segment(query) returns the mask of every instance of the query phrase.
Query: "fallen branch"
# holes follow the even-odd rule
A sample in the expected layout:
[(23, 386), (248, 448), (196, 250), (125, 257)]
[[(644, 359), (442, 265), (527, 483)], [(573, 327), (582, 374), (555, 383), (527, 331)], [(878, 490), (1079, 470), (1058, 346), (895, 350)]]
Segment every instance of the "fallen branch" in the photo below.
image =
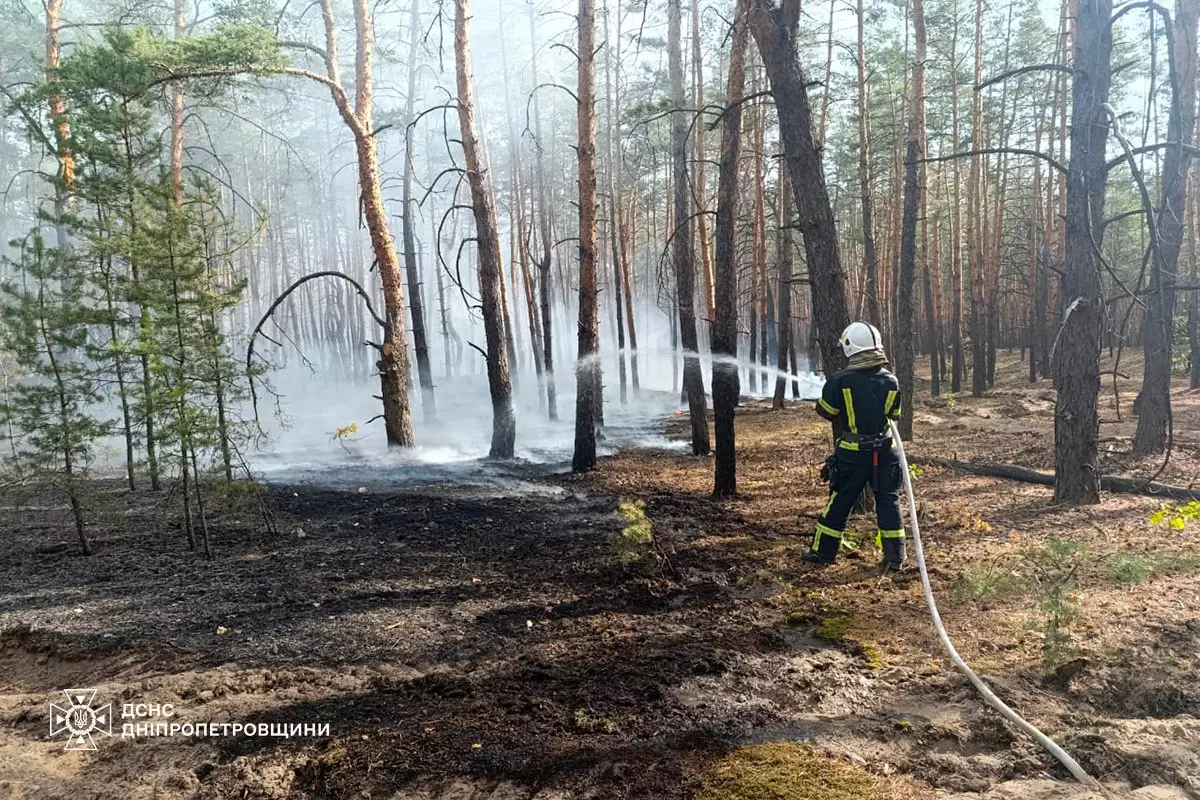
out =
[[(1014, 465), (989, 462), (966, 462), (930, 456), (919, 456), (914, 461), (957, 470), (971, 474), (1012, 480), (1040, 485), (1053, 486), (1055, 482), (1055, 474), (1042, 472)], [(1100, 487), (1109, 492), (1140, 494), (1167, 497), (1175, 499), (1200, 501), (1200, 488), (1190, 488), (1150, 482), (1143, 479), (1119, 476), (1100, 476)]]

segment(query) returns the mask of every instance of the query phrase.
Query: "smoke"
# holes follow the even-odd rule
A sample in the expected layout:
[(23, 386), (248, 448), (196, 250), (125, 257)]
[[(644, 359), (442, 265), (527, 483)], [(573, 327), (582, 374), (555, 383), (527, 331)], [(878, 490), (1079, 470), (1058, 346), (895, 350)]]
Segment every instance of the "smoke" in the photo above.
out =
[[(308, 367), (294, 363), (271, 377), (281, 415), (263, 421), (271, 441), (249, 459), (255, 474), (272, 482), (395, 488), (451, 483), (512, 492), (545, 491), (535, 478), (568, 471), (574, 446), (575, 360), (555, 365), (559, 420), (548, 419), (545, 392), (529, 364), (514, 372), (514, 402), (517, 418), (517, 449), (512, 463), (487, 461), (493, 419), (483, 358), (469, 349), (460, 375), (435, 374), (436, 419), (426, 421), (418, 388), (410, 392), (417, 447), (401, 450), (387, 448), (381, 422), (366, 423), (380, 412), (376, 383), (347, 380), (328, 368), (330, 362), (311, 359)], [(682, 358), (668, 347), (637, 351), (641, 389), (635, 392), (627, 360), (627, 402), (621, 403), (617, 353), (600, 352), (604, 384), (604, 418), (599, 453), (606, 456), (625, 446), (685, 451), (687, 442), (664, 437), (664, 422), (682, 408), (678, 391)], [(798, 377), (804, 397), (815, 397), (822, 387), (821, 377), (806, 373)], [(773, 393), (777, 369), (759, 368), (769, 378), (768, 395)], [(711, 380), (711, 358), (701, 353), (707, 386)], [(357, 424), (355, 433), (337, 437), (338, 430)], [(648, 319), (646, 331), (654, 330)]]

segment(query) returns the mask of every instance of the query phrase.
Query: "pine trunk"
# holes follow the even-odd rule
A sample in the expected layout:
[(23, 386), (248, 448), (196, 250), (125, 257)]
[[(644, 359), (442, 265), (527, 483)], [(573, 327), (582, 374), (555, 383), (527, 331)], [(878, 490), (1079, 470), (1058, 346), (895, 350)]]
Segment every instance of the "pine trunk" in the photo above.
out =
[[(965, 374), (965, 356), (963, 340), (962, 301), (963, 292), (962, 237), (961, 171), (960, 159), (955, 159), (953, 163), (953, 206), (951, 240), (951, 393), (961, 392)], [(955, 151), (960, 150), (960, 108), (959, 104), (957, 47), (959, 27), (959, 8), (956, 0), (953, 5), (954, 25), (951, 48), (951, 76), (953, 141)]]
[(781, 8), (773, 0), (752, 0), (750, 27), (766, 67), (779, 119), (787, 166), (791, 175), (793, 196), (803, 238), (810, 280), (817, 340), (825, 373), (831, 374), (845, 365), (845, 357), (839, 342), (840, 335), (849, 323), (844, 272), (840, 260), (837, 235), (819, 151), (816, 145), (807, 90), (807, 81), (798, 63), (795, 38), (800, 9), (798, 0), (784, 0)]
[(778, 353), (777, 364), (778, 372), (776, 376), (773, 401), (773, 409), (782, 409), (787, 388), (788, 358), (793, 349), (792, 332), (791, 285), (794, 265), (793, 204), (791, 198), (791, 189), (786, 168), (780, 175), (780, 194), (779, 271)]
[(578, 27), (578, 155), (580, 256), (578, 340), (575, 441), (573, 468), (575, 472), (584, 472), (594, 467), (596, 460), (596, 406), (601, 387), (598, 355), (599, 339), (597, 297), (596, 211), (595, 122), (595, 0), (579, 0)]
[(739, 394), (737, 323), (738, 282), (736, 256), (736, 224), (738, 197), (739, 158), (741, 151), (742, 101), (745, 82), (745, 60), (749, 37), (746, 16), (751, 0), (739, 0), (734, 20), (726, 99), (727, 110), (723, 118), (717, 203), (715, 286), (716, 315), (714, 319), (712, 343), (713, 357), (713, 400), (715, 441), (714, 496), (729, 497), (736, 494), (735, 411)]
[(493, 416), (493, 428), (490, 454), (491, 458), (512, 458), (515, 444), (515, 420), (509, 371), (508, 348), (502, 293), (502, 259), (497, 217), (489, 175), (484, 168), (475, 119), (468, 24), (470, 0), (456, 0), (455, 33), (455, 55), (458, 97), (457, 104), (467, 177), (471, 190), (477, 242), (478, 275), (487, 352), (487, 371)]
[(1074, 504), (1095, 504), (1099, 502), (1098, 437), (1099, 366), (1103, 304), (1098, 248), (1102, 245), (1105, 194), (1107, 175), (1105, 157), (1108, 123), (1103, 106), (1108, 101), (1112, 44), (1110, 23), (1112, 0), (1077, 0), (1069, 173), (1067, 180), (1067, 212), (1063, 293), (1068, 306), (1052, 361), (1057, 392), (1055, 423), (1056, 480), (1054, 497), (1057, 501)]
[(893, 343), (897, 373), (902, 394), (907, 401), (903, 403), (900, 424), (901, 437), (908, 441), (912, 436), (915, 379), (913, 331), (914, 327), (914, 295), (917, 225), (924, 193), (921, 178), (922, 169), (921, 162), (925, 155), (924, 135), (924, 71), (926, 36), (923, 0), (912, 0), (912, 18), (915, 42), (915, 54), (912, 66), (911, 91), (906, 148), (906, 167), (898, 284), (896, 288), (896, 330)]
[(688, 139), (689, 123), (686, 117), (681, 21), (681, 0), (668, 0), (668, 52), (672, 105), (677, 111), (672, 116), (672, 135), (674, 191), (673, 263), (675, 270), (680, 340), (683, 351), (683, 389), (689, 408), (693, 455), (707, 455), (710, 451), (707, 415), (707, 399), (704, 388), (699, 356), (695, 304), (692, 204), (688, 184)]
[[(970, 335), (972, 354), (972, 397), (981, 397), (986, 389), (986, 341), (985, 256), (984, 249), (986, 238), (985, 177), (986, 157), (979, 155), (972, 158), (968, 184), (970, 229), (968, 233), (968, 244), (971, 286)], [(981, 150), (985, 147), (984, 138), (982, 93), (976, 90), (973, 94), (972, 109), (972, 150)], [(982, 81), (983, 57), (983, 1), (977, 0), (976, 15), (974, 85), (978, 86)]]
[(878, 258), (875, 241), (870, 169), (869, 116), (868, 89), (864, 35), (864, 0), (857, 0), (857, 72), (858, 94), (858, 132), (859, 154), (858, 164), (863, 236), (863, 264), (865, 273), (867, 316), (870, 322), (877, 327), (881, 327)]
[[(609, 216), (607, 229), (610, 238), (617, 344), (620, 402), (626, 405), (628, 401), (628, 378), (626, 366), (626, 352), (624, 306), (626, 295), (623, 289), (624, 268), (619, 225), (621, 211), (618, 192), (622, 185), (620, 177), (619, 112), (619, 79), (616, 88), (618, 94), (614, 95), (613, 71), (620, 63), (620, 36), (615, 40), (617, 52), (613, 52), (612, 44), (607, 48), (605, 65), (606, 84)], [(606, 39), (609, 31), (608, 1), (605, 0), (603, 8)]]
[[(698, 212), (697, 223), (705, 308), (707, 324), (711, 325), (715, 315), (715, 305), (713, 260), (708, 230), (708, 217), (705, 141), (706, 123), (702, 121), (694, 125), (695, 137), (694, 147), (695, 155), (694, 189)], [(702, 48), (700, 38), (700, 18), (701, 10), (699, 0), (692, 0), (691, 6), (692, 54), (692, 64), (695, 105), (696, 109), (705, 109), (705, 104)]]
[[(1151, 276), (1142, 336), (1145, 362), (1143, 383), (1139, 398), (1138, 426), (1133, 440), (1133, 451), (1137, 456), (1163, 452), (1167, 445), (1171, 416), (1171, 386), (1176, 299), (1176, 281), (1187, 216), (1187, 178), (1191, 157), (1182, 147), (1168, 147), (1165, 153), (1161, 207), (1156, 215), (1159, 258), (1151, 258)], [(1173, 29), (1175, 69), (1172, 75), (1173, 94), (1169, 117), (1167, 141), (1190, 145), (1196, 121), (1196, 71), (1197, 18), (1200, 14), (1200, 4), (1193, 0), (1179, 0)]]
[(405, 161), (403, 181), (403, 203), (402, 216), (405, 270), (408, 287), (413, 331), (413, 339), (419, 382), (422, 394), (422, 409), (424, 421), (429, 422), (436, 420), (436, 407), (424, 307), (422, 299), (420, 273), (416, 250), (413, 189), (415, 124), (413, 119), (417, 89), (418, 62), (419, 58), (418, 35), (420, 24), (419, 8), (421, 0), (412, 0), (410, 15), (409, 71), (406, 104), (404, 118), (406, 122), (405, 139)]
[[(539, 236), (542, 255), (537, 262), (539, 299), (542, 318), (542, 329), (547, 398), (547, 412), (550, 420), (558, 420), (557, 395), (554, 370), (554, 345), (552, 311), (552, 237), (544, 151), (546, 144), (543, 138), (539, 94), (536, 90), (533, 94), (533, 106), (537, 179)], [(534, 5), (530, 4), (528, 10), (532, 56), (531, 65), (534, 87), (539, 86), (538, 69), (538, 48), (536, 34)]]

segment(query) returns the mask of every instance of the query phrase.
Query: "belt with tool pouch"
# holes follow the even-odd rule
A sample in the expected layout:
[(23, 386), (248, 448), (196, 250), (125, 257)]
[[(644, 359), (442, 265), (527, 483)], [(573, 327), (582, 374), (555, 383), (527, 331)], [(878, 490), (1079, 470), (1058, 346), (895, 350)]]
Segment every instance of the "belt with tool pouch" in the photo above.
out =
[(889, 449), (893, 446), (893, 440), (890, 434), (884, 433), (870, 435), (845, 432), (840, 435), (839, 445), (844, 449), (870, 452)]
[(860, 434), (849, 432), (843, 432), (839, 438), (839, 448), (854, 451), (872, 453), (872, 488), (879, 489), (879, 454), (881, 450), (890, 450), (893, 445), (892, 435), (886, 433), (872, 434)]

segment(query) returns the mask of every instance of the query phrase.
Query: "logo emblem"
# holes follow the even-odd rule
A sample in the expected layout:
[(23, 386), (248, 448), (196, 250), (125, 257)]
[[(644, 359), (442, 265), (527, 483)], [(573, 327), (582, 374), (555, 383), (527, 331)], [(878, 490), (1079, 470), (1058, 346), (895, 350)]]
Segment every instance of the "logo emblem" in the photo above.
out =
[(70, 689), (63, 692), (69, 702), (64, 707), (50, 702), (50, 736), (54, 737), (64, 733), (69, 735), (64, 751), (93, 751), (97, 749), (92, 736), (92, 732), (99, 732), (111, 737), (112, 721), (111, 703), (98, 707), (92, 707), (97, 691), (93, 689)]

